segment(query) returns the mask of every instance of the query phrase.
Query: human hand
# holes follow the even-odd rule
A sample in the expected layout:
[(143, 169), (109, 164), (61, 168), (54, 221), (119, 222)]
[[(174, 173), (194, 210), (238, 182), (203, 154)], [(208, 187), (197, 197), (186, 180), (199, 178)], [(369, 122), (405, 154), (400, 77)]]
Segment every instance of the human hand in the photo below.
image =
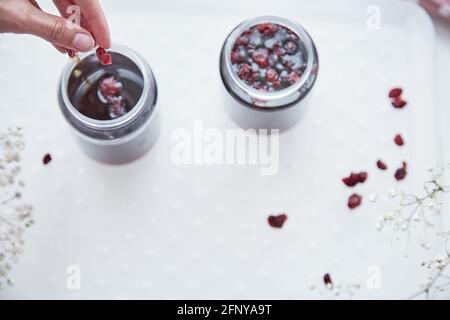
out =
[[(43, 12), (39, 7), (35, 0), (0, 0), (0, 32), (9, 32), (21, 34), (31, 34), (42, 38), (53, 44), (60, 52), (65, 53), (70, 49), (76, 51), (87, 51), (97, 46), (105, 48), (111, 47), (111, 42), (109, 30), (107, 22), (98, 0), (53, 0), (62, 17), (57, 16)], [(66, 18), (73, 14), (77, 16), (77, 9), (80, 14), (78, 18), (80, 25)]]

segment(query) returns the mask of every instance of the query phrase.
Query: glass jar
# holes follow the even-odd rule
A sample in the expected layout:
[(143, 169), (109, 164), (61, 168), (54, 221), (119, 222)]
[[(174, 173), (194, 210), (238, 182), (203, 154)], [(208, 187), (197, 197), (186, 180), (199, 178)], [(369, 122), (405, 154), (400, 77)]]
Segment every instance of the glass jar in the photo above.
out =
[[(303, 114), (305, 101), (317, 78), (319, 62), (315, 44), (307, 32), (298, 23), (284, 18), (273, 16), (263, 16), (241, 22), (228, 36), (223, 45), (220, 58), (220, 72), (224, 86), (229, 93), (226, 105), (227, 111), (233, 120), (241, 126), (246, 128), (277, 129), (284, 130), (295, 124)], [(288, 86), (280, 89), (267, 88), (270, 90), (261, 90), (250, 85), (237, 74), (236, 65), (249, 64), (254, 72), (253, 66), (255, 61), (250, 53), (261, 48), (270, 54), (275, 52), (271, 49), (267, 49), (267, 42), (259, 43), (257, 38), (251, 38), (260, 31), (259, 27), (266, 24), (272, 24), (283, 28), (277, 30), (290, 31), (289, 35), (296, 39), (297, 43), (295, 51), (298, 59), (302, 59), (302, 73), (295, 82)], [(247, 37), (243, 43), (251, 39), (245, 47), (251, 49), (240, 56), (238, 62), (232, 63), (232, 52), (240, 49), (237, 40), (241, 41), (242, 36)], [(269, 68), (274, 68), (278, 65), (273, 63)], [(278, 34), (274, 33), (273, 38), (278, 39)], [(284, 55), (279, 61), (285, 62)]]
[[(112, 64), (107, 66), (101, 65), (94, 50), (78, 54), (78, 61), (74, 60), (69, 61), (62, 72), (58, 88), (58, 99), (62, 113), (74, 130), (82, 148), (87, 155), (100, 162), (111, 164), (124, 164), (137, 159), (145, 154), (155, 142), (159, 133), (159, 119), (156, 108), (157, 96), (157, 85), (151, 69), (142, 57), (130, 48), (116, 44), (108, 51), (112, 56)], [(96, 97), (96, 87), (99, 87), (101, 79), (108, 76), (112, 76), (125, 84), (124, 95), (128, 93), (129, 109), (125, 113), (113, 118), (105, 117), (105, 112), (101, 97)]]

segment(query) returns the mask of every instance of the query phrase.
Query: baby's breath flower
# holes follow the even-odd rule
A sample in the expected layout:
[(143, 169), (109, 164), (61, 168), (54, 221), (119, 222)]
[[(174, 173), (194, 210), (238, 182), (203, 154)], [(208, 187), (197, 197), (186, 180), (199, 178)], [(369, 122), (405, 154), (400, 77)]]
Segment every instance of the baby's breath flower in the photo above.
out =
[(26, 204), (22, 203), (24, 185), (23, 181), (16, 181), (21, 170), (20, 166), (21, 152), (24, 148), (25, 144), (20, 128), (10, 128), (6, 132), (0, 133), (0, 288), (13, 284), (13, 280), (10, 276), (12, 265), (18, 261), (19, 256), (23, 253), (24, 239), (24, 232), (27, 226), (32, 225), (32, 207)]
[[(410, 194), (403, 191), (399, 191), (393, 188), (388, 190), (389, 197), (393, 199), (398, 199), (398, 206), (396, 210), (384, 214), (376, 226), (377, 230), (384, 230), (386, 226), (391, 226), (396, 230), (407, 234), (409, 240), (412, 230), (427, 233), (425, 229), (434, 227), (433, 217), (441, 215), (442, 209), (442, 198), (444, 194), (448, 192), (448, 188), (442, 184), (443, 177), (445, 166), (439, 165), (433, 167), (428, 170), (430, 174), (430, 180), (425, 182), (423, 188), (425, 193), (421, 195)], [(421, 243), (421, 247), (427, 250), (431, 247), (430, 242), (426, 239)], [(417, 236), (421, 237), (424, 236), (420, 234)]]

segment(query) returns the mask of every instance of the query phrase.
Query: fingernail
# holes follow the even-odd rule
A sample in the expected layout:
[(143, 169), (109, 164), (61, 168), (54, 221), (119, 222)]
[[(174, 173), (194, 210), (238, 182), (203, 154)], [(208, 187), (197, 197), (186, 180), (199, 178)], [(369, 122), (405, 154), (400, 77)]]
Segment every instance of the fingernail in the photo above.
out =
[(90, 36), (83, 33), (77, 33), (74, 37), (72, 43), (73, 47), (74, 47), (81, 51), (87, 51), (94, 47), (95, 41), (94, 43), (94, 39)]

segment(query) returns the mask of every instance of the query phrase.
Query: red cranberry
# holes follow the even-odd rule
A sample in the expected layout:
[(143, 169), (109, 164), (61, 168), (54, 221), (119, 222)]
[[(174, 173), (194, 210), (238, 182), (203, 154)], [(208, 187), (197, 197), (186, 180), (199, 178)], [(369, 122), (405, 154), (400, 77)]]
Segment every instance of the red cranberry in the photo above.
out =
[(107, 52), (104, 48), (98, 47), (96, 51), (96, 54), (98, 58), (102, 65), (108, 65), (112, 64), (112, 55), (108, 53)]
[(279, 79), (277, 79), (277, 80), (273, 82), (273, 87), (274, 89), (278, 89), (281, 88), (282, 84), (281, 80)]
[(406, 106), (407, 102), (405, 101), (400, 97), (395, 97), (397, 98), (393, 98), (392, 103), (392, 105), (396, 108), (400, 109)]
[(292, 41), (288, 41), (284, 46), (285, 48), (287, 53), (289, 54), (293, 54), (295, 53), (297, 49), (297, 45)]
[(278, 78), (278, 74), (274, 69), (270, 69), (266, 72), (265, 79), (266, 81), (271, 82), (275, 82)]
[(246, 64), (242, 64), (239, 73), (239, 77), (242, 79), (247, 79), (252, 73), (250, 65)]
[(368, 175), (367, 172), (360, 172), (358, 175), (358, 182), (360, 183), (364, 183), (367, 179)]
[(342, 180), (347, 186), (352, 187), (359, 183), (363, 183), (367, 180), (368, 176), (367, 172), (354, 173), (352, 172), (349, 176), (342, 179)]
[(387, 166), (382, 160), (378, 160), (377, 163), (377, 167), (381, 170), (387, 170)]
[(278, 56), (280, 58), (285, 54), (285, 50), (283, 48), (276, 46), (274, 49), (274, 54)]
[(403, 91), (401, 88), (394, 88), (390, 90), (389, 95), (390, 98), (396, 98), (401, 96)]
[(348, 202), (348, 206), (350, 209), (354, 209), (360, 205), (362, 201), (362, 197), (359, 195), (355, 193), (350, 196)]
[(402, 136), (399, 134), (398, 134), (394, 137), (394, 141), (398, 146), (402, 146), (404, 145), (404, 141)]
[(351, 173), (350, 176), (344, 178), (341, 180), (345, 183), (344, 184), (350, 187), (354, 187), (358, 182), (358, 175), (353, 173)]
[(323, 277), (323, 281), (326, 286), (333, 286), (333, 282), (331, 277), (329, 273), (326, 273)]
[(43, 160), (42, 160), (44, 165), (45, 165), (49, 164), (52, 160), (52, 156), (50, 154), (46, 154), (43, 158)]
[(250, 36), (252, 33), (252, 29), (249, 29), (243, 32), (243, 36)]
[(268, 66), (268, 55), (267, 50), (263, 49), (259, 49), (252, 54), (252, 58), (256, 64), (257, 63), (260, 66), (264, 68)]
[(237, 51), (233, 50), (231, 54), (231, 60), (233, 64), (239, 63), (240, 61), (240, 57)]
[(111, 76), (104, 79), (103, 80), (100, 85), (101, 94), (106, 98), (120, 94), (122, 87), (121, 83), (117, 81), (114, 77), (115, 76)]
[(408, 163), (404, 162), (402, 163), (402, 167), (396, 170), (395, 175), (394, 175), (396, 180), (399, 181), (404, 180), (407, 174), (407, 164)]
[(266, 30), (265, 29), (263, 33), (265, 36), (272, 37), (274, 36), (278, 29), (278, 27), (276, 25), (272, 24), (270, 24), (268, 28)]
[(236, 44), (240, 45), (244, 45), (248, 44), (249, 40), (249, 38), (245, 36), (242, 36), (238, 38), (236, 42)]
[(282, 228), (287, 219), (287, 215), (283, 213), (282, 214), (275, 216), (272, 215), (268, 217), (268, 222), (271, 227), (276, 228)]
[(288, 78), (287, 78), (289, 82), (294, 83), (300, 79), (300, 76), (294, 71), (293, 71), (289, 73)]
[(74, 58), (76, 55), (76, 51), (69, 49), (68, 50), (68, 54), (70, 58)]
[(270, 36), (274, 34), (278, 29), (279, 28), (275, 25), (270, 23), (265, 23), (258, 25), (257, 28), (260, 32), (266, 34), (264, 35)]

